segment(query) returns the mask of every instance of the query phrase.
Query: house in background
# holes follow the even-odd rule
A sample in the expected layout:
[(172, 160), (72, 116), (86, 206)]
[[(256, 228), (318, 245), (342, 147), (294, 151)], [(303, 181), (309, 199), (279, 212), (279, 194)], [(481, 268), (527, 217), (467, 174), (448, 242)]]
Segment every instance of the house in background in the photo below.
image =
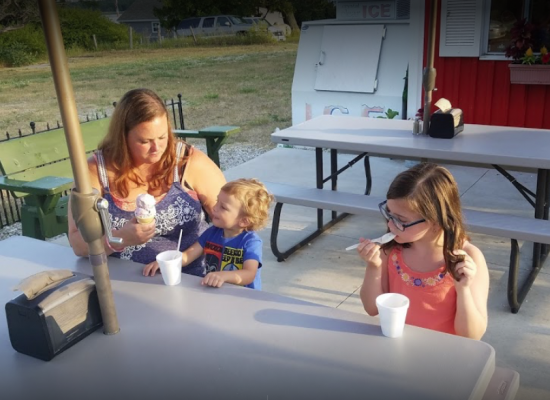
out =
[(154, 15), (153, 10), (155, 8), (162, 8), (162, 0), (135, 0), (120, 16), (117, 20), (117, 22), (130, 26), (133, 30), (135, 32), (142, 35), (145, 40), (152, 41), (157, 41), (161, 38), (164, 38), (172, 36), (172, 32), (161, 27), (159, 19)]
[[(478, 124), (550, 129), (550, 84), (521, 84), (511, 83), (510, 68), (511, 59), (504, 57), (505, 48), (511, 41), (510, 29), (516, 20), (523, 17), (539, 26), (550, 35), (550, 0), (478, 0), (474, 1), (454, 0), (434, 0), (439, 2), (439, 7), (434, 65), (437, 71), (436, 86), (438, 90), (433, 93), (434, 103), (442, 96), (464, 111), (464, 122)], [(426, 54), (429, 11), (431, 0), (426, 0), (425, 9), (426, 20), (424, 54)]]
[(118, 20), (118, 18), (122, 15), (121, 13), (117, 14), (116, 12), (102, 12), (102, 14), (112, 22), (116, 23), (120, 23)]

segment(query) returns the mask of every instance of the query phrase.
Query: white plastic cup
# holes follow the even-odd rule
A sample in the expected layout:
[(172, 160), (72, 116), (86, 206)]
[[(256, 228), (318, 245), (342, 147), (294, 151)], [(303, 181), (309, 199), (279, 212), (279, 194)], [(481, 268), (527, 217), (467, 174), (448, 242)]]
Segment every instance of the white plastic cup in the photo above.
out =
[(382, 332), (387, 337), (394, 338), (401, 337), (403, 333), (408, 308), (410, 303), (408, 298), (402, 294), (394, 293), (385, 293), (377, 297), (376, 300)]
[(182, 253), (177, 250), (170, 250), (159, 253), (156, 257), (156, 259), (159, 265), (163, 280), (166, 285), (171, 286), (177, 285), (181, 282), (182, 266)]

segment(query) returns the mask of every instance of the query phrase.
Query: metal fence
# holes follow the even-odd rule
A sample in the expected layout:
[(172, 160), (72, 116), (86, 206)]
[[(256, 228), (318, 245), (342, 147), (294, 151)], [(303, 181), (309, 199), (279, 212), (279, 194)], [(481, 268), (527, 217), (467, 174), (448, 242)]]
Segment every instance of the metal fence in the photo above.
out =
[[(20, 213), (23, 200), (20, 198), (16, 198), (8, 191), (0, 190), (0, 229), (21, 221), (21, 217)], [(177, 100), (171, 99), (165, 100), (165, 104), (170, 115), (174, 129), (185, 129), (182, 95), (178, 93)], [(47, 122), (45, 130), (37, 130), (35, 122), (29, 122), (30, 130), (17, 129), (16, 134), (11, 134), (7, 131), (0, 139), (0, 147), (2, 142), (15, 139), (21, 137), (38, 134), (63, 127), (57, 120), (56, 123), (51, 125)], [(101, 113), (96, 113), (90, 117), (88, 114), (82, 123), (88, 122), (95, 119), (107, 118), (109, 116), (107, 112)], [(112, 107), (116, 107), (116, 102), (114, 102)]]

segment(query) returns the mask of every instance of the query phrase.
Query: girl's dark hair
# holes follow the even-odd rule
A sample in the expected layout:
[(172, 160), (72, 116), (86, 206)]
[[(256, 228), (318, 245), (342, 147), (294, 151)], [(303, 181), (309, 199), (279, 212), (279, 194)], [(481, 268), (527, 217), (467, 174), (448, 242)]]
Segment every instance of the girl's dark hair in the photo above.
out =
[[(399, 174), (392, 182), (387, 192), (387, 199), (405, 199), (413, 211), (419, 214), (428, 221), (438, 225), (442, 229), (444, 238), (443, 251), (447, 271), (456, 278), (454, 271), (457, 263), (462, 262), (465, 256), (452, 254), (454, 250), (461, 249), (467, 237), (464, 227), (458, 186), (451, 173), (445, 168), (432, 163), (420, 163)], [(395, 245), (394, 241), (382, 246), (384, 250)]]

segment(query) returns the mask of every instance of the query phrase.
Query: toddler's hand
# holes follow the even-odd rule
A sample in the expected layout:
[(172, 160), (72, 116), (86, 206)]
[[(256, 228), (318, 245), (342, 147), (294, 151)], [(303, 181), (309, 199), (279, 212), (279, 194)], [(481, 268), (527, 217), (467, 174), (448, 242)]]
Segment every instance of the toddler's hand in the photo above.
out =
[(146, 276), (154, 276), (159, 268), (157, 261), (153, 261), (145, 266), (143, 270), (143, 275)]
[(201, 283), (203, 285), (214, 287), (221, 287), (225, 281), (224, 277), (223, 279), (223, 274), (219, 272), (209, 272), (203, 279)]
[(382, 265), (382, 260), (380, 256), (380, 247), (377, 243), (373, 242), (368, 239), (360, 238), (360, 243), (357, 250), (361, 258), (370, 266), (376, 268), (380, 268)]
[(464, 255), (464, 260), (456, 264), (455, 269), (455, 274), (458, 278), (458, 281), (455, 280), (455, 286), (460, 287), (469, 287), (474, 280), (477, 270), (477, 266), (473, 260), (465, 251), (461, 250), (455, 250), (454, 253), (456, 255)]

